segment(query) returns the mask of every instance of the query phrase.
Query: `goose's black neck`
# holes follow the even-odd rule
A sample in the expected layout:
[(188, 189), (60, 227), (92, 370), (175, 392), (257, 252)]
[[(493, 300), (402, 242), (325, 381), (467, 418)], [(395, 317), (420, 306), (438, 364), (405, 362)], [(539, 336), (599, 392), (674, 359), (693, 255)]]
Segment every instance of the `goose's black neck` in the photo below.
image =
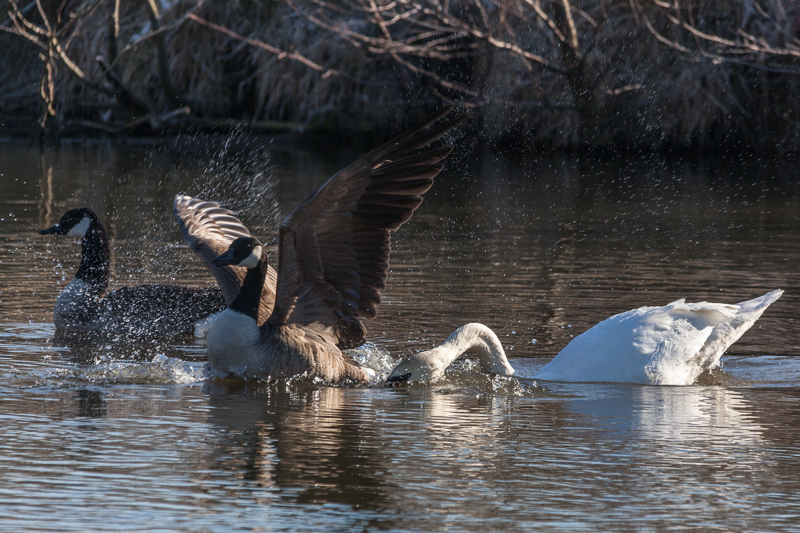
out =
[(268, 269), (267, 251), (262, 247), (262, 252), (261, 257), (257, 265), (253, 268), (248, 269), (242, 285), (237, 296), (229, 307), (230, 309), (246, 315), (258, 321), (259, 308), (261, 301), (261, 295), (263, 290)]
[(110, 254), (108, 240), (102, 224), (93, 219), (82, 240), (81, 262), (75, 277), (93, 286), (100, 293), (104, 293), (108, 286), (110, 271)]

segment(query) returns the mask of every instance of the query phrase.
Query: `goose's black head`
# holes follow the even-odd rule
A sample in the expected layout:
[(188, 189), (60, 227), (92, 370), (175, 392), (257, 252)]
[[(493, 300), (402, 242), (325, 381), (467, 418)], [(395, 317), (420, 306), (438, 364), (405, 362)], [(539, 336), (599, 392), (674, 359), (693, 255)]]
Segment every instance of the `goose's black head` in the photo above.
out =
[(40, 231), (39, 234), (75, 235), (80, 237), (84, 237), (91, 226), (100, 222), (94, 212), (88, 208), (77, 208), (66, 212), (56, 224), (49, 228)]
[(226, 252), (219, 256), (213, 259), (213, 263), (218, 266), (233, 265), (239, 265), (251, 269), (256, 267), (259, 263), (264, 253), (263, 245), (256, 239), (252, 237), (240, 237), (233, 241)]

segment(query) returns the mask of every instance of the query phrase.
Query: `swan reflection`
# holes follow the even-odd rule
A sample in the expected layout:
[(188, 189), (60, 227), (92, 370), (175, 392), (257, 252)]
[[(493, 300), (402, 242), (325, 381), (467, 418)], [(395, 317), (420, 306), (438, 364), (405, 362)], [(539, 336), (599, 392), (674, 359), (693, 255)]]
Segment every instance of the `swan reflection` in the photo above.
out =
[[(587, 394), (582, 398), (568, 401), (564, 405), (569, 412), (590, 417), (596, 427), (606, 432), (633, 432), (634, 437), (651, 441), (689, 442), (695, 440), (708, 440), (713, 427), (713, 437), (746, 442), (758, 442), (764, 429), (754, 421), (755, 417), (750, 413), (748, 403), (740, 392), (722, 387), (655, 387), (631, 385), (597, 385), (585, 387)], [(561, 389), (562, 394), (573, 389)]]

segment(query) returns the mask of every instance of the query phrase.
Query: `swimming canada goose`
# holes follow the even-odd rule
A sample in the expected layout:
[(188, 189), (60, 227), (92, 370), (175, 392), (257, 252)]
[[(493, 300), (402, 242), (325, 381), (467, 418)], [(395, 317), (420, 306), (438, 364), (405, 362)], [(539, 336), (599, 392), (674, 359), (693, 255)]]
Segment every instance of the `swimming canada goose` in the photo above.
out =
[(170, 284), (155, 284), (121, 288), (107, 293), (110, 274), (110, 254), (107, 236), (102, 224), (94, 212), (88, 208), (78, 208), (66, 212), (54, 226), (40, 231), (39, 234), (72, 235), (82, 238), (81, 262), (75, 276), (57, 298), (54, 308), (53, 319), (57, 330), (76, 332), (91, 332), (115, 335), (169, 335), (192, 334), (196, 323), (209, 315), (223, 310), (226, 305), (219, 288), (193, 288)]
[[(662, 307), (644, 307), (619, 314), (601, 322), (574, 339), (533, 377), (539, 380), (573, 382), (609, 382), (663, 385), (692, 385), (702, 372), (716, 368), (726, 350), (748, 330), (768, 307), (782, 295), (783, 290), (775, 290), (758, 298), (735, 305), (703, 302), (692, 304), (681, 299)], [(479, 324), (468, 324), (455, 332), (439, 347), (412, 356), (393, 368), (387, 382), (431, 380), (443, 375), (444, 369), (462, 353), (472, 348), (477, 349), (483, 371), (506, 375), (514, 373), (496, 336), (487, 328)]]
[(211, 372), (218, 377), (275, 378), (305, 375), (329, 382), (366, 382), (374, 373), (344, 355), (337, 345), (356, 346), (365, 340), (365, 330), (360, 318), (375, 317), (387, 276), (391, 234), (410, 218), (442, 168), (441, 161), (452, 151), (451, 147), (431, 149), (427, 147), (445, 133), (465, 120), (466, 116), (441, 121), (447, 111), (423, 126), (398, 136), (370, 152), (335, 175), (286, 217), (280, 226), (276, 292), (273, 309), (268, 319), (259, 326), (258, 319), (268, 267), (267, 250), (252, 236), (236, 237), (226, 252), (212, 260), (216, 266), (237, 265), (248, 268), (242, 286), (233, 302), (216, 319), (209, 330), (208, 349)]

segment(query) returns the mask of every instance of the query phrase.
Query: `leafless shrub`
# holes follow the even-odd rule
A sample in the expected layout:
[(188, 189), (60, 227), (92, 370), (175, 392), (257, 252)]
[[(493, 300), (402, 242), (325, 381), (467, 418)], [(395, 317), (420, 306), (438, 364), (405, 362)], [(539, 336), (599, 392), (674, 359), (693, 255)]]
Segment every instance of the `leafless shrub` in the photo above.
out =
[(800, 7), (784, 0), (714, 0), (710, 1), (614, 0), (306, 0), (207, 2), (196, 0), (121, 2), (117, 0), (34, 0), (22, 6), (18, 0), (0, 0), (9, 7), (9, 18), (0, 25), (0, 46), (22, 52), (0, 60), (14, 69), (0, 68), (0, 111), (30, 109), (37, 101), (31, 82), (39, 87), (40, 122), (101, 129), (109, 131), (190, 123), (204, 127), (315, 127), (373, 129), (426, 104), (453, 101), (476, 108), (476, 119), (488, 136), (528, 144), (545, 143), (556, 147), (630, 145), (711, 147), (740, 142), (757, 149), (799, 149), (800, 100), (797, 93)]
[[(668, 2), (661, 0), (590, 1), (572, 0), (344, 0), (284, 0), (310, 20), (372, 54), (388, 57), (417, 75), (426, 77), (443, 98), (459, 99), (484, 108), (485, 126), (492, 134), (565, 146), (578, 144), (605, 145), (621, 142), (632, 144), (709, 146), (743, 140), (750, 146), (768, 148), (770, 144), (797, 147), (795, 90), (798, 16), (794, 3), (788, 7), (780, 0), (757, 3), (752, 1)], [(782, 102), (780, 125), (776, 125), (773, 108), (765, 104), (764, 90), (770, 93), (769, 100)]]

